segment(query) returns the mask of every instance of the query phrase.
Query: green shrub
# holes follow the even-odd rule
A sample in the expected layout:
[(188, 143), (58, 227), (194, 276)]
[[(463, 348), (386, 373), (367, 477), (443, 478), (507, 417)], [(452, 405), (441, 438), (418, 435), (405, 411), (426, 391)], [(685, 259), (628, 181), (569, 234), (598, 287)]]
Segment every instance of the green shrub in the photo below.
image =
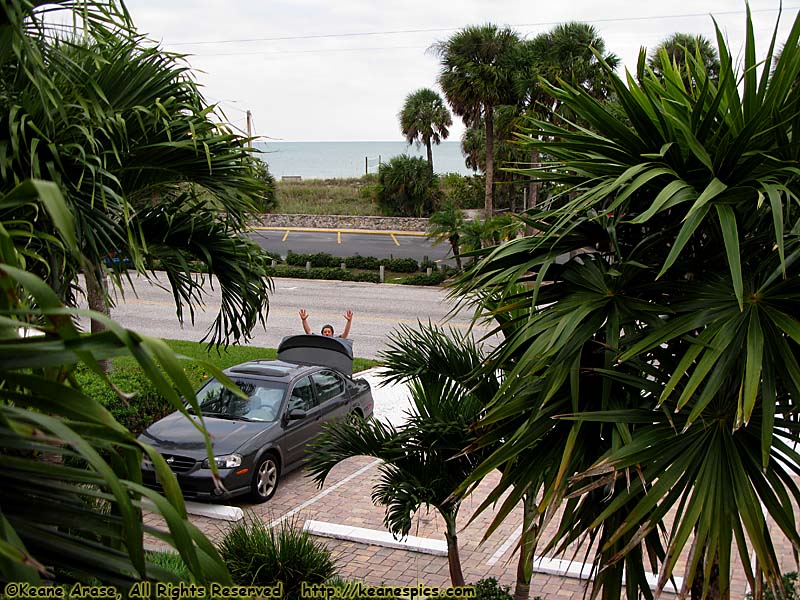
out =
[(393, 280), (391, 283), (406, 285), (414, 285), (425, 286), (438, 285), (442, 283), (447, 279), (447, 275), (441, 272), (434, 272), (430, 275), (424, 274), (417, 274)]
[(438, 270), (438, 265), (435, 261), (431, 260), (426, 257), (424, 260), (419, 263), (419, 270), (424, 272), (429, 268), (433, 269), (434, 271)]
[(474, 600), (512, 600), (513, 596), (510, 592), (510, 585), (501, 586), (495, 578), (491, 577), (480, 580), (472, 585), (476, 593)]
[(386, 214), (395, 216), (422, 217), (432, 213), (439, 201), (441, 193), (438, 186), (438, 176), (431, 175), (427, 162), (421, 158), (401, 155), (393, 158), (387, 163), (380, 167), (378, 178), (377, 200), (381, 208)]
[(218, 549), (232, 576), (234, 582), (240, 585), (276, 585), (279, 581), (283, 583), (284, 598), (300, 598), (301, 582), (314, 583), (323, 583), (336, 575), (336, 566), (330, 551), (322, 544), (314, 541), (308, 533), (297, 527), (295, 522), (284, 522), (272, 528), (268, 527), (258, 515), (233, 524), (220, 542)]
[(419, 269), (419, 265), (415, 259), (411, 258), (392, 258), (390, 259), (384, 259), (379, 261), (386, 269), (386, 270), (399, 273), (416, 273)]
[[(769, 589), (765, 589), (762, 596), (763, 600), (776, 600), (780, 598), (783, 600), (800, 600), (800, 590), (797, 585), (798, 576), (798, 572), (791, 572), (783, 575), (782, 579), (785, 592), (785, 596), (776, 595)], [(747, 600), (751, 600), (753, 597), (752, 593), (748, 592), (746, 596)]]
[(267, 274), (271, 277), (280, 277), (306, 279), (321, 279), (338, 280), (359, 282), (380, 283), (379, 274), (370, 272), (358, 272), (343, 270), (336, 268), (312, 268), (309, 272), (303, 267), (279, 266), (272, 268), (267, 268)]
[(470, 176), (464, 176), (457, 173), (448, 173), (440, 177), (440, 186), (445, 200), (451, 202), (457, 207), (461, 209), (478, 209), (484, 207), (485, 195), (485, 177), (476, 175)]
[(380, 260), (374, 257), (368, 256), (357, 256), (346, 257), (345, 260), (346, 268), (372, 270), (378, 270), (380, 265)]
[(151, 381), (138, 367), (124, 365), (115, 367), (109, 375), (110, 381), (118, 388), (132, 397), (124, 401), (107, 386), (100, 377), (85, 367), (79, 367), (75, 373), (76, 379), (86, 395), (96, 399), (104, 405), (118, 422), (137, 435), (155, 421), (174, 411), (174, 407), (160, 395)]
[(309, 255), (308, 256), (312, 266), (312, 267), (333, 268), (338, 268), (343, 261), (343, 259), (327, 253), (318, 253)]

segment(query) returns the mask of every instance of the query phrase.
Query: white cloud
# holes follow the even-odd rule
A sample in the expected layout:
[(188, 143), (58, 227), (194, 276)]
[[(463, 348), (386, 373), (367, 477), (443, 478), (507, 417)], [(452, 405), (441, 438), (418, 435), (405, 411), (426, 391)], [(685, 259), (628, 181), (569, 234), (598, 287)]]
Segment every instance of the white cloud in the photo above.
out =
[[(634, 70), (640, 46), (652, 47), (671, 32), (684, 31), (714, 37), (712, 12), (729, 38), (734, 52), (738, 52), (743, 42), (744, 2), (737, 0), (684, 1), (643, 3), (617, 0), (602, 3), (586, 0), (546, 4), (503, 0), (443, 0), (371, 1), (363, 0), (291, 0), (255, 3), (244, 0), (130, 0), (126, 3), (139, 29), (171, 50), (193, 54), (190, 60), (209, 100), (221, 101), (230, 120), (243, 128), (245, 109), (251, 109), (259, 135), (292, 140), (401, 140), (396, 118), (406, 94), (420, 87), (435, 87), (439, 68), (437, 59), (424, 51), (432, 44), (465, 25), (489, 22), (512, 26), (524, 35), (534, 35), (568, 19), (595, 23), (606, 41), (607, 49), (619, 55), (627, 67)], [(765, 50), (777, 16), (778, 0), (751, 0), (760, 52)], [(446, 31), (332, 37), (207, 44), (185, 44), (191, 42), (313, 36), (367, 32), (433, 29)], [(780, 40), (784, 38), (797, 9), (784, 9)], [(451, 139), (458, 137), (464, 128), (454, 125)], [(667, 15), (699, 15), (680, 18)]]

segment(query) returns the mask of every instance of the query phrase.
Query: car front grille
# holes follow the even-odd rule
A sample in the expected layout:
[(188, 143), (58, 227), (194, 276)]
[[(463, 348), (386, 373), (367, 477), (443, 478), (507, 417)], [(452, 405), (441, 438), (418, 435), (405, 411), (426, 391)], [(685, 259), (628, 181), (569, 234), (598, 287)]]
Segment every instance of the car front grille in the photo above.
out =
[(163, 457), (174, 473), (183, 473), (187, 472), (193, 468), (197, 461), (193, 458), (175, 455), (164, 455)]

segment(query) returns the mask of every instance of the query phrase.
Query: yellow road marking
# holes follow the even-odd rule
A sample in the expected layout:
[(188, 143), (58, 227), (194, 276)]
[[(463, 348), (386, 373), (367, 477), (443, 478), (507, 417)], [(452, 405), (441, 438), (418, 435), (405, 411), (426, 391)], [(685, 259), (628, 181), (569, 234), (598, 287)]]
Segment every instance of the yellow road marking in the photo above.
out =
[(390, 235), (396, 246), (400, 246), (400, 245), (394, 233), (391, 233)]
[(390, 230), (383, 231), (373, 230), (349, 229), (321, 228), (287, 227), (252, 227), (251, 231), (276, 231), (320, 233), (330, 233), (339, 232), (349, 234), (382, 235), (411, 236), (409, 237), (428, 237), (425, 232), (404, 231)]
[(289, 229), (286, 229), (285, 235), (283, 236), (282, 241), (283, 242), (285, 242), (289, 235), (290, 231)]
[(337, 244), (341, 244), (341, 231), (338, 231), (337, 234)]

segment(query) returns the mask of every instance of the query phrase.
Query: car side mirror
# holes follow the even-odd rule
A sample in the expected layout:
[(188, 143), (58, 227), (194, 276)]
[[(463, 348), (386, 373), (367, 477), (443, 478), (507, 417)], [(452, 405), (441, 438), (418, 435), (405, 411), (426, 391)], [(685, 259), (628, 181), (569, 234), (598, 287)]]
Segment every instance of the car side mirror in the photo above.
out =
[(287, 419), (291, 421), (292, 420), (297, 420), (304, 419), (307, 415), (307, 411), (300, 409), (291, 409), (287, 414)]

